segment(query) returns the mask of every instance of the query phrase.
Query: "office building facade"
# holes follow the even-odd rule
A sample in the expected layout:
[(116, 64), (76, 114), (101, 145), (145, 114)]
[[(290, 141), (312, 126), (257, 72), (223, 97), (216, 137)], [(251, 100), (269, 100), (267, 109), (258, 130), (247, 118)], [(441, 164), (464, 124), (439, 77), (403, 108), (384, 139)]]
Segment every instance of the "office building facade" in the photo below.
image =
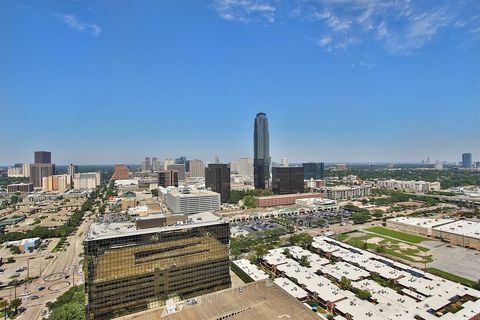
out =
[(184, 181), (186, 177), (186, 172), (185, 165), (183, 164), (172, 164), (168, 166), (168, 170), (174, 170), (178, 172), (178, 178), (180, 181)]
[(302, 165), (304, 169), (304, 179), (307, 180), (313, 179), (315, 180), (319, 180), (324, 179), (324, 164), (323, 162), (317, 163), (313, 162), (309, 162), (307, 163), (303, 163)]
[(16, 184), (11, 184), (7, 185), (7, 193), (17, 193), (15, 192), (26, 193), (33, 192), (34, 188), (33, 184), (31, 183), (14, 183)]
[(158, 185), (161, 187), (169, 187), (171, 186), (178, 187), (179, 177), (178, 171), (174, 170), (159, 170), (157, 174), (158, 176)]
[(215, 192), (220, 193), (222, 203), (228, 203), (230, 196), (230, 167), (226, 164), (209, 164), (207, 168), (205, 168), (205, 187), (210, 189)]
[(34, 154), (34, 163), (37, 164), (50, 164), (51, 162), (51, 152), (45, 151), (35, 151)]
[(472, 154), (470, 153), (463, 153), (462, 156), (462, 167), (465, 168), (471, 168), (472, 166)]
[(94, 189), (99, 186), (100, 186), (101, 182), (101, 176), (100, 172), (92, 172), (88, 173), (78, 173), (74, 175), (73, 184), (74, 188), (77, 189), (86, 189), (90, 190)]
[(272, 191), (276, 194), (288, 194), (303, 193), (305, 188), (304, 187), (304, 167), (272, 167)]
[(51, 176), (55, 174), (55, 165), (50, 163), (36, 163), (30, 165), (30, 181), (34, 186), (34, 187), (38, 188), (42, 187), (43, 178)]
[(229, 271), (229, 240), (230, 232), (228, 222), (209, 212), (193, 218), (184, 223), (167, 226), (136, 229), (134, 224), (122, 223), (103, 224), (95, 223), (91, 226), (84, 243), (85, 261), (85, 289), (87, 297), (87, 319), (100, 320), (115, 318), (124, 315), (164, 305), (166, 300), (171, 297), (177, 297), (182, 300), (231, 287)]
[(239, 175), (245, 177), (250, 177), (254, 175), (253, 164), (253, 159), (251, 158), (240, 158), (239, 161)]
[(268, 186), (270, 175), (270, 165), (269, 142), (269, 131), (268, 120), (265, 113), (257, 113), (254, 124), (254, 185), (256, 189), (264, 189)]
[(69, 175), (67, 174), (64, 174), (60, 175), (53, 175), (47, 176), (42, 178), (42, 190), (45, 191), (58, 191), (56, 190), (62, 191), (67, 190), (71, 188), (71, 179)]
[(155, 157), (153, 157), (152, 160), (151, 170), (155, 172), (158, 172), (156, 171), (162, 170), (162, 164), (160, 160), (159, 160)]
[(203, 161), (201, 160), (190, 160), (189, 163), (189, 170), (190, 168), (189, 175), (191, 177), (204, 177), (205, 175), (205, 165)]

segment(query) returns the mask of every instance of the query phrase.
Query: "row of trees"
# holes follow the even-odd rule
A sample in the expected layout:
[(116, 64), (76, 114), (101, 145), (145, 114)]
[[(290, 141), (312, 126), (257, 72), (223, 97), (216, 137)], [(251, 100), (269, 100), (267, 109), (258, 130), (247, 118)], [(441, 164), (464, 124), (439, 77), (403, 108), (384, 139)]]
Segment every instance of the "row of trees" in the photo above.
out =
[(66, 292), (62, 295), (54, 302), (49, 306), (51, 313), (48, 319), (53, 320), (82, 320), (86, 319), (85, 304), (85, 296), (84, 289), (83, 285), (79, 285), (71, 288)]
[(273, 193), (271, 189), (255, 189), (253, 190), (231, 190), (229, 199), (229, 203), (233, 204), (237, 204), (239, 201), (243, 199), (245, 204), (246, 197), (249, 196), (253, 197), (260, 196), (268, 196), (273, 195)]

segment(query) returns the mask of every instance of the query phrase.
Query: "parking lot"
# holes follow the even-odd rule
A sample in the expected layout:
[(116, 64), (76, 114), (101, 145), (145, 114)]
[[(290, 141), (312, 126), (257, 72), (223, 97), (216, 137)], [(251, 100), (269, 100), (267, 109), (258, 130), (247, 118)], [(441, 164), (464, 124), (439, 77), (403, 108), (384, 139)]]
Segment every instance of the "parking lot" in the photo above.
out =
[(277, 228), (282, 227), (281, 225), (271, 220), (253, 220), (251, 221), (244, 221), (236, 222), (231, 224), (232, 226), (236, 226), (240, 229), (245, 230), (249, 232), (253, 232), (271, 230)]

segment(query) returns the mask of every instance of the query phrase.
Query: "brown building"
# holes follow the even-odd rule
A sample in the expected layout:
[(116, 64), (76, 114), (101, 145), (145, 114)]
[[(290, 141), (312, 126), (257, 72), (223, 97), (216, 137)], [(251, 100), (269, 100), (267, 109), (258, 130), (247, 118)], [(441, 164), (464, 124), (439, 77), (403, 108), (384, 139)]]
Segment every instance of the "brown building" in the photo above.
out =
[(285, 194), (304, 193), (304, 167), (272, 167), (272, 189), (273, 193), (278, 194)]
[(120, 180), (127, 179), (129, 178), (129, 174), (130, 174), (129, 170), (127, 166), (122, 164), (116, 164), (114, 170), (114, 179)]
[(37, 164), (50, 164), (51, 162), (51, 152), (45, 151), (35, 151), (34, 154), (34, 163)]
[(55, 173), (55, 164), (47, 163), (36, 163), (30, 165), (30, 181), (34, 186), (35, 187), (42, 187), (42, 181), (44, 177), (48, 177), (54, 175)]
[(179, 172), (176, 170), (159, 170), (158, 173), (158, 185), (162, 187), (167, 187), (171, 186), (178, 187), (179, 177)]
[(27, 193), (32, 192), (34, 189), (34, 187), (32, 183), (15, 183), (17, 184), (13, 184), (7, 185), (7, 192), (10, 193), (17, 193), (15, 192)]
[(270, 196), (256, 197), (257, 201), (257, 207), (267, 207), (285, 205), (290, 205), (295, 204), (295, 200), (299, 199), (310, 198), (323, 198), (323, 193), (305, 193), (301, 194), (294, 194), (278, 195)]

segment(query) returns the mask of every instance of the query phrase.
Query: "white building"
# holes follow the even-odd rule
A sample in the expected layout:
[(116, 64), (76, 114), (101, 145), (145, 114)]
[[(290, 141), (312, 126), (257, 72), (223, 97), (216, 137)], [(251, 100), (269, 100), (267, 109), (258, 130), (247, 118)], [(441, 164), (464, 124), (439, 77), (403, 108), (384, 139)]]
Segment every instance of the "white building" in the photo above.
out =
[(209, 190), (191, 190), (187, 188), (177, 190), (173, 190), (166, 194), (166, 202), (168, 207), (173, 213), (192, 214), (208, 211), (218, 211), (220, 208), (220, 194)]
[(204, 177), (205, 175), (205, 165), (203, 161), (195, 159), (196, 160), (190, 160), (189, 163), (189, 173), (190, 177)]
[(73, 183), (75, 189), (94, 189), (101, 184), (101, 177), (100, 172), (92, 172), (90, 173), (78, 173), (74, 175)]
[(163, 165), (163, 170), (168, 170), (168, 166), (171, 165), (175, 164), (174, 160), (172, 159), (165, 159)]
[(239, 175), (242, 176), (253, 176), (253, 159), (251, 158), (240, 158), (239, 161)]
[(286, 158), (282, 158), (281, 161), (281, 166), (284, 167), (288, 167), (289, 165), (288, 159)]
[(398, 190), (407, 191), (413, 192), (424, 193), (429, 191), (440, 190), (440, 182), (413, 181), (406, 181), (391, 179), (387, 180), (378, 180), (376, 183), (377, 186), (382, 188)]
[(7, 171), (8, 178), (9, 177), (29, 177), (30, 175), (30, 168), (29, 164), (16, 164), (12, 167), (9, 167)]
[(361, 197), (370, 196), (372, 191), (372, 186), (363, 185), (361, 186), (342, 186), (326, 187), (321, 189), (323, 193), (325, 198), (336, 200), (345, 200), (357, 198)]

